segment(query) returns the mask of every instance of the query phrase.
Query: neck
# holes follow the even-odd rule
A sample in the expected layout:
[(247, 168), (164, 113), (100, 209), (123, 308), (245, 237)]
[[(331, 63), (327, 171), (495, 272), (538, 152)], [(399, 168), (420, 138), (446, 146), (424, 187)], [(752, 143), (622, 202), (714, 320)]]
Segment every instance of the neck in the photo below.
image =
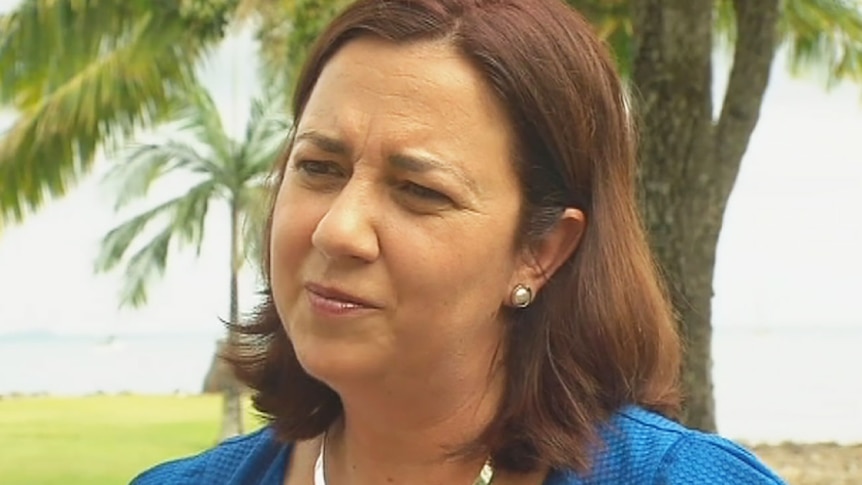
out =
[(487, 454), (467, 457), (454, 453), (477, 438), (494, 417), (503, 391), (502, 369), (495, 365), (470, 375), (462, 373), (457, 377), (433, 376), (429, 379), (404, 379), (399, 385), (393, 384), (399, 379), (387, 379), (387, 383), (357, 386), (338, 390), (344, 406), (344, 417), (328, 432), (325, 458), (328, 483), (357, 485), (388, 483), (459, 484), (472, 485), (487, 458)]

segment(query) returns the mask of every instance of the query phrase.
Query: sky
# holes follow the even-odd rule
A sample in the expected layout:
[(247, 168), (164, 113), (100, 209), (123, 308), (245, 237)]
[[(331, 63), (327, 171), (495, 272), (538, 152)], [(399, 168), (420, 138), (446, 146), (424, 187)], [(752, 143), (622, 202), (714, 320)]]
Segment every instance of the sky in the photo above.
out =
[[(862, 93), (862, 85), (843, 85), (828, 92), (816, 80), (791, 78), (779, 57), (764, 102), (759, 125), (753, 135), (728, 207), (718, 249), (713, 312), (715, 326), (778, 327), (862, 327)], [(104, 335), (155, 332), (222, 334), (218, 318), (226, 318), (228, 307), (228, 230), (226, 209), (212, 211), (207, 231), (210, 235), (198, 259), (191, 250), (174, 254), (166, 275), (151, 288), (149, 305), (140, 309), (119, 309), (120, 272), (96, 275), (92, 270), (102, 235), (134, 212), (113, 213), (113, 192), (102, 180), (111, 160), (100, 159), (92, 175), (82, 180), (66, 197), (53, 201), (20, 225), (7, 228), (0, 236), (0, 334), (27, 331)], [(251, 96), (257, 92), (252, 41), (248, 33), (238, 33), (226, 41), (200, 71), (205, 83), (211, 90), (231, 132), (241, 131)], [(249, 311), (255, 303), (256, 277), (252, 268), (245, 268), (241, 283), (241, 308)], [(140, 209), (183, 188), (182, 180), (164, 184)], [(0, 113), (0, 131), (12, 122), (8, 113)], [(8, 10), (15, 0), (0, 0), (0, 11)], [(717, 75), (716, 92), (720, 96), (724, 77)], [(717, 72), (725, 67), (719, 59)]]

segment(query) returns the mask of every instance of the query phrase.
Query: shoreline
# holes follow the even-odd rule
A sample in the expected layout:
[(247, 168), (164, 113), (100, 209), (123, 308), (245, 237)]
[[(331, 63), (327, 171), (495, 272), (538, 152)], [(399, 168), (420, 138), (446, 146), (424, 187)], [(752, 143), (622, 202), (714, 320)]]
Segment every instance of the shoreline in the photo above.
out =
[[(794, 439), (754, 440), (725, 435), (721, 435), (760, 455), (770, 456), (776, 453), (794, 453), (801, 456), (802, 452), (815, 450), (848, 449), (858, 451), (860, 477), (862, 477), (862, 437), (858, 440), (800, 440)], [(151, 393), (131, 391), (122, 391), (78, 393), (71, 393), (67, 394), (47, 392), (22, 393), (16, 392), (0, 394), (0, 400), (31, 399), (80, 399), (110, 397), (162, 397), (191, 398), (209, 396), (217, 393), (190, 392), (178, 389), (172, 392), (161, 392)]]

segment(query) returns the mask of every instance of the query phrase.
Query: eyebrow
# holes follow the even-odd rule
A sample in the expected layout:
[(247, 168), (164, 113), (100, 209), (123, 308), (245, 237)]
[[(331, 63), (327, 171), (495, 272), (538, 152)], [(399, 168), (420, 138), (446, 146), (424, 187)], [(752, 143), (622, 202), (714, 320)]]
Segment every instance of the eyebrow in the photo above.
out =
[(346, 143), (340, 140), (328, 136), (316, 131), (307, 131), (300, 134), (296, 137), (296, 141), (307, 141), (324, 151), (336, 155), (348, 155), (350, 150)]
[[(455, 167), (430, 156), (399, 154), (395, 154), (388, 157), (388, 162), (393, 166), (401, 170), (417, 173), (425, 173), (433, 171), (441, 171), (453, 176), (466, 185), (475, 195), (479, 190), (474, 180), (470, 178), (462, 171)], [(296, 141), (307, 141), (324, 151), (333, 155), (346, 156), (350, 154), (350, 148), (345, 142), (316, 131), (310, 130), (297, 135)]]

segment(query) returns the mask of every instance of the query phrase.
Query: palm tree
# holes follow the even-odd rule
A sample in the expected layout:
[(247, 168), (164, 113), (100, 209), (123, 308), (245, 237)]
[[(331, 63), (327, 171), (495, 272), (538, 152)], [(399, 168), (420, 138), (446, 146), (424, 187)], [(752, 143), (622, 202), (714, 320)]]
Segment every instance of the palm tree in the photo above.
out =
[(166, 115), (170, 106), (195, 84), (194, 67), (213, 45), (223, 37), (235, 0), (213, 0), (154, 1), (148, 0), (24, 0), (17, 9), (0, 17), (0, 104), (16, 110), (18, 117), (12, 128), (0, 137), (0, 220), (8, 223), (22, 220), (27, 213), (40, 207), (48, 196), (61, 196), (82, 175), (88, 172), (98, 149), (113, 146), (137, 128), (151, 126)]
[[(138, 306), (147, 302), (147, 287), (166, 269), (169, 254), (177, 245), (190, 244), (200, 251), (206, 232), (206, 218), (211, 202), (226, 202), (230, 216), (230, 287), (229, 322), (238, 324), (238, 274), (248, 248), (242, 233), (242, 217), (251, 218), (250, 226), (258, 228), (262, 222), (260, 218), (262, 198), (267, 194), (266, 177), (286, 135), (288, 123), (281, 113), (281, 104), (275, 100), (253, 102), (250, 116), (243, 138), (236, 141), (226, 133), (220, 116), (212, 99), (203, 89), (190, 91), (189, 105), (180, 110), (175, 120), (181, 133), (190, 133), (191, 139), (171, 138), (159, 143), (140, 145), (108, 174), (108, 179), (119, 182), (116, 208), (120, 208), (147, 195), (152, 184), (158, 179), (183, 173), (189, 174), (196, 181), (186, 192), (142, 212), (111, 230), (104, 238), (96, 267), (97, 271), (109, 271), (123, 264), (126, 281), (120, 298), (123, 303)], [(242, 432), (239, 384), (233, 378), (224, 387), (225, 398), (221, 437), (225, 438)]]
[(255, 24), (263, 46), (263, 77), (269, 85), (287, 91), (307, 45), (336, 8), (348, 0), (23, 0), (14, 11), (0, 16), (0, 107), (11, 108), (18, 116), (12, 128), (0, 134), (0, 227), (22, 221), (27, 214), (39, 209), (49, 198), (63, 196), (80, 178), (90, 172), (95, 156), (101, 150), (113, 151), (138, 129), (153, 127), (165, 119), (190, 90), (199, 88), (194, 69), (231, 29)]

